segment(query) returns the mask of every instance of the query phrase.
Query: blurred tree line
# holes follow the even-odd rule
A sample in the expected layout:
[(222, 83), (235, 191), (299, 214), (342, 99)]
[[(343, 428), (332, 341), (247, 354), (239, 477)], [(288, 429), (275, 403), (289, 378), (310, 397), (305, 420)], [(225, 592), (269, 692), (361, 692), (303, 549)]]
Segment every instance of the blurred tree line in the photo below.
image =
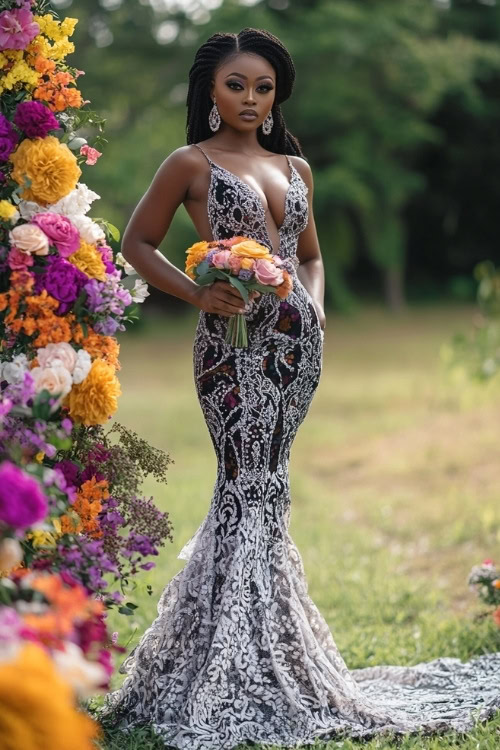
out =
[[(362, 298), (384, 298), (394, 311), (410, 301), (444, 298), (474, 299), (473, 269), (477, 262), (498, 254), (497, 206), (500, 202), (500, 45), (500, 6), (494, 0), (174, 0), (52, 0), (59, 14), (80, 18), (73, 40), (77, 46), (70, 63), (86, 71), (78, 85), (92, 108), (107, 118), (104, 157), (82, 178), (103, 197), (94, 210), (122, 229), (161, 162), (170, 152), (185, 143), (187, 77), (196, 49), (215, 31), (237, 31), (246, 26), (265, 28), (276, 34), (290, 50), (298, 73), (293, 95), (282, 107), (289, 129), (298, 137), (315, 177), (314, 211), (326, 270), (326, 303), (340, 310), (353, 310)], [(199, 239), (182, 205), (160, 249), (182, 269), (187, 245)], [(183, 303), (158, 292), (150, 298), (158, 304), (181, 308)]]

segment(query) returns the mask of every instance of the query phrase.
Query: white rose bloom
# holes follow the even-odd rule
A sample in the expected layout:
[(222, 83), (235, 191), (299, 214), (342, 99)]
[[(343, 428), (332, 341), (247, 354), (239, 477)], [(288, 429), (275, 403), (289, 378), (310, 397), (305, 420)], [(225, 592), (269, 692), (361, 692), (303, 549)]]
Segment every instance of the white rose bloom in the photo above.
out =
[(127, 275), (134, 275), (138, 273), (133, 266), (126, 260), (121, 252), (118, 252), (115, 258), (115, 265), (122, 266), (124, 270)]
[(66, 368), (72, 374), (77, 360), (77, 353), (73, 347), (67, 342), (60, 342), (58, 343), (48, 343), (45, 347), (37, 349), (37, 359), (41, 367), (62, 366)]
[(91, 359), (90, 355), (88, 351), (84, 349), (80, 349), (77, 353), (77, 359), (76, 364), (73, 371), (73, 383), (78, 384), (82, 382), (87, 376), (90, 370), (91, 366)]
[(34, 215), (46, 210), (46, 209), (35, 202), (29, 201), (21, 200), (18, 206), (19, 211), (22, 217), (26, 221), (31, 221)]
[(82, 214), (72, 214), (67, 216), (72, 223), (78, 230), (82, 239), (89, 244), (94, 244), (106, 239), (106, 235), (99, 225), (90, 218)]
[(28, 361), (26, 355), (22, 353), (18, 355), (11, 361), (0, 364), (0, 380), (6, 380), (9, 384), (20, 383), (24, 380), (24, 374), (28, 369)]
[(52, 395), (59, 395), (59, 401), (68, 394), (72, 386), (72, 378), (71, 373), (63, 366), (58, 365), (49, 367), (42, 367), (38, 366), (33, 368), (30, 373), (34, 379), (36, 394), (45, 389)]
[(73, 688), (80, 699), (85, 699), (89, 698), (94, 694), (99, 691), (99, 686), (107, 681), (107, 674), (105, 668), (100, 664), (88, 661), (85, 657), (80, 647), (70, 641), (64, 643), (64, 650), (55, 649), (52, 653), (52, 657), (58, 670), (63, 677)]
[(148, 287), (147, 283), (142, 279), (137, 279), (131, 292), (132, 299), (137, 303), (141, 303), (144, 302), (145, 298), (151, 294), (147, 291)]

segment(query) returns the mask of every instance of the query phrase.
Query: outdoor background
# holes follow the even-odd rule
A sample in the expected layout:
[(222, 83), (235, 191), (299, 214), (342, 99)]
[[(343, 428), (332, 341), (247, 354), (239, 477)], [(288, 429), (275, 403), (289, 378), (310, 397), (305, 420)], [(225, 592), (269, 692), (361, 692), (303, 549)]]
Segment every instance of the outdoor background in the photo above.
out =
[[(500, 148), (500, 6), (493, 0), (264, 0), (256, 2), (229, 0), (52, 0), (61, 13), (80, 18), (74, 37), (77, 51), (68, 61), (86, 72), (77, 84), (92, 108), (106, 119), (102, 157), (94, 167), (86, 167), (82, 180), (102, 196), (91, 213), (111, 221), (122, 230), (162, 160), (185, 142), (187, 76), (195, 51), (214, 31), (237, 31), (246, 26), (265, 28), (278, 35), (292, 54), (298, 73), (293, 97), (282, 106), (288, 128), (299, 138), (315, 179), (314, 211), (326, 272), (326, 329), (323, 373), (318, 392), (291, 451), (292, 535), (302, 553), (311, 595), (325, 617), (349, 667), (417, 662), (441, 656), (468, 658), (483, 651), (500, 650), (500, 629), (465, 583), (471, 566), (487, 558), (500, 559), (499, 377), (472, 378), (465, 357), (458, 368), (446, 367), (455, 333), (469, 334), (482, 319), (476, 303), (477, 282), (473, 272), (478, 261), (499, 260)], [(116, 418), (171, 455), (168, 485), (147, 484), (144, 491), (172, 516), (175, 539), (162, 552), (155, 570), (144, 575), (133, 600), (140, 605), (133, 618), (112, 617), (122, 645), (133, 646), (154, 616), (156, 601), (164, 585), (185, 565), (176, 555), (207, 514), (216, 475), (213, 450), (196, 397), (192, 375), (192, 343), (198, 312), (181, 301), (151, 289), (140, 322), (120, 338), (122, 396)], [(181, 206), (160, 250), (182, 269), (186, 248), (199, 238)], [(457, 742), (462, 747), (494, 750), (499, 721)], [(154, 741), (137, 732), (135, 739), (111, 738), (106, 748), (154, 748)], [(408, 740), (404, 747), (451, 747), (453, 740)]]

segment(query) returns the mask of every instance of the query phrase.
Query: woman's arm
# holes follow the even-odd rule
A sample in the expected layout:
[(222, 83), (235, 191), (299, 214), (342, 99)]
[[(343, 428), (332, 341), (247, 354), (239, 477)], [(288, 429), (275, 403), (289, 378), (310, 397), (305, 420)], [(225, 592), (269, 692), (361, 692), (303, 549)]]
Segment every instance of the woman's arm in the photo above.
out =
[(244, 302), (239, 292), (226, 281), (217, 281), (209, 286), (200, 286), (169, 261), (164, 256), (157, 248), (165, 237), (177, 209), (184, 200), (193, 181), (200, 172), (200, 157), (196, 155), (187, 147), (180, 147), (166, 158), (157, 171), (148, 189), (136, 207), (128, 223), (123, 236), (121, 251), (124, 257), (147, 282), (162, 291), (184, 300), (208, 312), (229, 316), (244, 311)]
[(324, 311), (324, 269), (313, 212), (313, 198), (314, 186), (312, 173), (309, 165), (302, 157), (290, 156), (308, 188), (308, 211), (309, 215), (307, 227), (300, 233), (298, 241), (297, 254), (300, 264), (297, 273), (300, 280), (311, 296), (317, 312), (321, 328), (325, 329), (326, 318)]

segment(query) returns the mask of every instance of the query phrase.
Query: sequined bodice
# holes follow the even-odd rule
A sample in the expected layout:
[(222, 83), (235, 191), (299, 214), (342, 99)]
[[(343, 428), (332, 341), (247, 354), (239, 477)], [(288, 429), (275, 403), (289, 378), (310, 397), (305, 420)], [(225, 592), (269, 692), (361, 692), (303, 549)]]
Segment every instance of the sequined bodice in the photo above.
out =
[(224, 239), (237, 235), (247, 236), (269, 247), (271, 252), (275, 252), (284, 258), (291, 258), (298, 268), (298, 260), (296, 254), (298, 237), (308, 224), (308, 203), (307, 198), (308, 188), (288, 156), (286, 156), (290, 170), (290, 180), (285, 199), (285, 213), (283, 222), (278, 229), (279, 247), (273, 247), (269, 234), (265, 210), (260, 198), (254, 189), (238, 176), (211, 160), (198, 144), (193, 144), (204, 154), (211, 167), (211, 176), (207, 200), (207, 211), (213, 239)]

